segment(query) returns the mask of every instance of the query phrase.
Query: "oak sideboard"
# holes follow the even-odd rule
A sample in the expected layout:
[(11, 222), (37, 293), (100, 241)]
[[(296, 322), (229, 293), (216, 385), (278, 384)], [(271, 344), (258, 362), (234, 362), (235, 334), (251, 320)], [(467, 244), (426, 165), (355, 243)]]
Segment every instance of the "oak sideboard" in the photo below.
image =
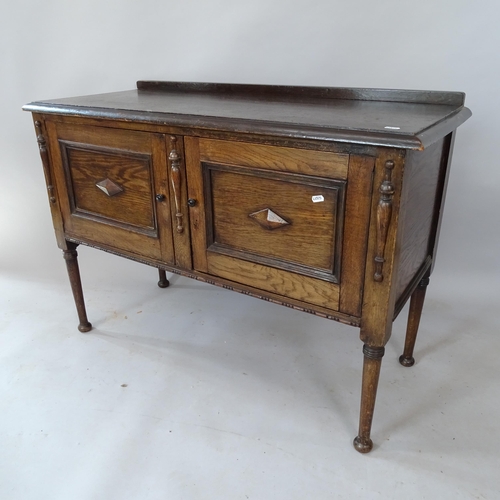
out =
[(76, 249), (81, 243), (156, 267), (159, 271), (159, 287), (169, 286), (166, 270), (360, 328), (363, 362), (359, 431), (353, 445), (362, 454), (372, 450), (371, 426), (384, 347), (391, 336), (392, 323), (409, 299), (410, 306), (402, 366), (413, 366), (413, 351), (429, 277), (433, 269), (456, 128), (472, 115), (464, 105), (464, 93), (450, 92), (138, 81), (136, 90), (30, 103), (22, 108), (32, 112), (57, 242), (64, 255), (82, 333), (91, 330), (85, 308)]

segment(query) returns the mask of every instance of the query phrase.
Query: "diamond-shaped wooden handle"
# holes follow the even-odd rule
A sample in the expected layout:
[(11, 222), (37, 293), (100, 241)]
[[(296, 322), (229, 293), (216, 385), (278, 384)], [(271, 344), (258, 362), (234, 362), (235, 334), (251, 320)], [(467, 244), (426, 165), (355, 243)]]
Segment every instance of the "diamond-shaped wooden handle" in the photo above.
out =
[(124, 189), (109, 179), (107, 178), (101, 181), (100, 181), (95, 184), (97, 188), (98, 188), (110, 197), (114, 196), (124, 191)]
[(273, 230), (291, 224), (269, 208), (267, 208), (262, 210), (249, 214), (249, 217), (253, 218), (256, 222), (264, 228), (269, 230)]

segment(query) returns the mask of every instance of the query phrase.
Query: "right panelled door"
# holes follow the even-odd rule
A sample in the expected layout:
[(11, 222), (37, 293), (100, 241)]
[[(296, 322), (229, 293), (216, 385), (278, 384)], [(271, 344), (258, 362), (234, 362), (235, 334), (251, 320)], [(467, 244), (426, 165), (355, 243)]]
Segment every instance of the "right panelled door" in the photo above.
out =
[(318, 151), (241, 142), (185, 137), (189, 197), (196, 202), (190, 213), (194, 266), (196, 270), (287, 298), (298, 300), (323, 308), (358, 316), (362, 279), (359, 270), (364, 268), (373, 165), (373, 158)]

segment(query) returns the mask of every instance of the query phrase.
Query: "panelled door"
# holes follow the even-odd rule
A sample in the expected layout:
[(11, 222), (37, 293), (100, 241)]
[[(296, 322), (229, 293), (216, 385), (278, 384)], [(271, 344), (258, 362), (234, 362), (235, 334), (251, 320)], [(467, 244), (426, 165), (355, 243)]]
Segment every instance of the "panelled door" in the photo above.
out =
[(165, 135), (93, 126), (86, 126), (48, 121), (46, 125), (48, 132), (51, 157), (57, 191), (63, 219), (65, 233), (69, 236), (112, 249), (120, 250), (173, 264), (175, 260), (172, 229), (171, 198), (167, 152), (168, 145)]
[(194, 268), (200, 271), (285, 297), (303, 301), (324, 308), (355, 315), (359, 313), (362, 277), (365, 256), (371, 193), (371, 175), (363, 170), (373, 171), (374, 159), (326, 152), (239, 142), (185, 137), (189, 196), (192, 200), (191, 222)]

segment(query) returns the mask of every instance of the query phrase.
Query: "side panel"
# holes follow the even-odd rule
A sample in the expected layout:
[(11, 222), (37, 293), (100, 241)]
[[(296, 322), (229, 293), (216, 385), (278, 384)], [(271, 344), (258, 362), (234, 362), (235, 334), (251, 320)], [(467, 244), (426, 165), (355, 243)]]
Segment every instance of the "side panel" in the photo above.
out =
[(398, 237), (398, 245), (400, 249), (396, 294), (398, 300), (402, 297), (405, 291), (426, 261), (428, 257), (432, 255), (436, 218), (439, 214), (441, 197), (438, 191), (443, 189), (441, 178), (443, 170), (446, 166), (444, 148), (446, 139), (442, 139), (423, 151), (412, 151), (408, 153), (405, 166), (401, 204), (400, 226)]

